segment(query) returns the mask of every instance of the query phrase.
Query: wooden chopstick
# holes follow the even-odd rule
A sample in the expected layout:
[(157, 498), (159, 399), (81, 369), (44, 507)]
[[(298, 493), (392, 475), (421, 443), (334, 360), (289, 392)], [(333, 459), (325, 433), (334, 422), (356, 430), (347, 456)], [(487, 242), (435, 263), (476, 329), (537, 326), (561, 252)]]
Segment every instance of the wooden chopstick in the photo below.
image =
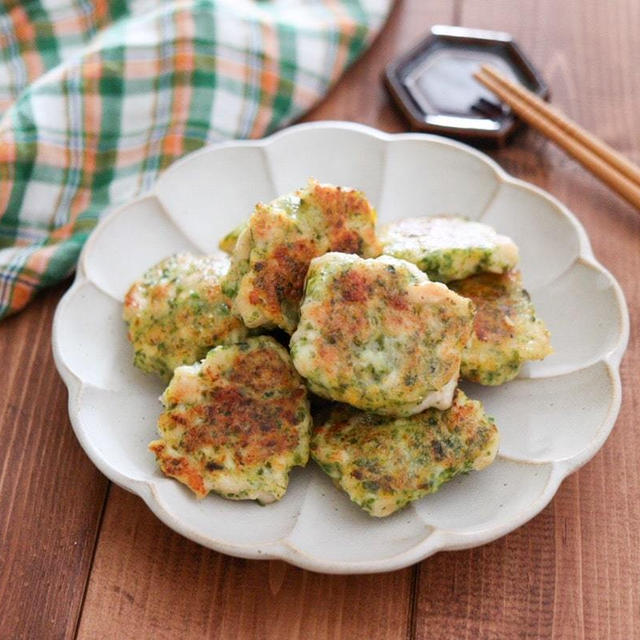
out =
[(549, 120), (558, 126), (586, 147), (607, 161), (630, 179), (640, 185), (640, 168), (607, 144), (594, 136), (582, 127), (565, 116), (539, 97), (521, 85), (511, 82), (503, 75), (490, 66), (484, 64), (481, 68), (481, 76), (487, 75), (520, 98), (529, 106), (537, 111), (544, 111)]
[(511, 107), (518, 116), (549, 138), (585, 167), (633, 205), (640, 209), (640, 168), (607, 145), (522, 86), (513, 83), (491, 67), (484, 66), (473, 76)]

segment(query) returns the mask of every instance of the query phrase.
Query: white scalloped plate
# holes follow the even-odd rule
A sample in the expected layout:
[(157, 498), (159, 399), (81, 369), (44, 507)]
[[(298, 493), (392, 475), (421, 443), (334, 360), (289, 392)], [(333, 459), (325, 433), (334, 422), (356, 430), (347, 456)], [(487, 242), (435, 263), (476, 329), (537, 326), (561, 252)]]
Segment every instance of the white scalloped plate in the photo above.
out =
[[(61, 301), (54, 320), (53, 342), (56, 364), (68, 388), (71, 421), (81, 445), (98, 468), (115, 483), (141, 496), (161, 521), (188, 538), (224, 553), (247, 558), (279, 558), (304, 568), (331, 573), (357, 573), (393, 570), (410, 565), (440, 550), (468, 548), (490, 542), (529, 521), (551, 500), (563, 478), (589, 460), (604, 443), (618, 414), (621, 397), (618, 367), (628, 339), (628, 312), (618, 283), (594, 258), (584, 229), (565, 207), (542, 190), (508, 176), (495, 162), (473, 149), (450, 140), (419, 134), (388, 135), (357, 124), (328, 122), (299, 125), (262, 140), (226, 143), (205, 148), (179, 161), (161, 176), (152, 192), (114, 211), (100, 223), (83, 249), (74, 284)], [(447, 212), (483, 220), (514, 239), (520, 247), (525, 284), (552, 333), (555, 354), (544, 361), (526, 366), (517, 380), (496, 389), (465, 384), (469, 396), (482, 400), (503, 434), (500, 453), (491, 468), (456, 479), (435, 494), (386, 519), (372, 519), (353, 504), (313, 465), (293, 471), (289, 490), (281, 502), (265, 507), (210, 496), (198, 502), (184, 486), (159, 474), (147, 444), (154, 436), (162, 384), (134, 369), (121, 315), (122, 298), (130, 283), (148, 267), (175, 250), (214, 251), (220, 238), (248, 216), (254, 204), (302, 186), (309, 177), (363, 189), (379, 211), (380, 220)]]

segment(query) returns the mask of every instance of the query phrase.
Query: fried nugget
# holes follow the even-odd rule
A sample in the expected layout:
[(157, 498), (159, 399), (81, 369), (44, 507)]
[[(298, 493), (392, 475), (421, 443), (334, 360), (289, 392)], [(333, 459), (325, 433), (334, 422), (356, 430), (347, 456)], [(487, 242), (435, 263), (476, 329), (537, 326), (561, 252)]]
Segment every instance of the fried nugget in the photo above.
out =
[(450, 283), (450, 287), (461, 295), (472, 300), (476, 307), (473, 334), (462, 355), (461, 374), (466, 379), (485, 385), (500, 385), (516, 377), (523, 363), (528, 360), (541, 360), (552, 353), (550, 334), (543, 321), (537, 316), (529, 295), (522, 285), (521, 273), (513, 271), (502, 275), (490, 274), (481, 274)]
[(203, 361), (194, 365), (179, 367), (161, 399), (165, 408), (158, 421), (159, 439), (149, 445), (162, 471), (186, 485), (200, 498), (212, 491), (226, 498), (237, 500), (256, 500), (263, 504), (279, 500), (286, 492), (290, 469), (294, 466), (304, 466), (308, 461), (311, 420), (305, 385), (292, 364), (288, 352), (271, 337), (259, 336), (238, 344), (219, 346), (210, 351)]
[(462, 351), (472, 331), (473, 307), (471, 302), (451, 291), (443, 284), (430, 282), (424, 273), (408, 262), (385, 256), (374, 259), (363, 259), (354, 255), (331, 252), (313, 260), (309, 269), (299, 325), (291, 339), (290, 346), (295, 367), (306, 380), (314, 393), (325, 398), (348, 403), (358, 408), (388, 415), (411, 415), (431, 406), (449, 407), (457, 381)]
[(146, 372), (155, 373), (168, 380), (177, 366), (194, 363), (204, 357), (210, 348), (220, 344), (242, 340), (247, 334), (247, 328), (230, 311), (231, 300), (222, 293), (220, 282), (229, 269), (229, 258), (221, 254), (214, 256), (196, 256), (186, 253), (172, 256), (151, 267), (141, 278), (132, 285), (125, 296), (123, 316), (128, 325), (128, 336), (134, 347), (134, 365)]
[(375, 232), (375, 211), (360, 191), (310, 181), (308, 186), (292, 194), (280, 197), (268, 204), (259, 203), (235, 245), (230, 271), (223, 285), (225, 292), (234, 299), (233, 309), (248, 327), (282, 328), (290, 334), (296, 329), (306, 273), (311, 259), (330, 251), (341, 251), (367, 256), (379, 255), (380, 249)]
[(311, 443), (311, 456), (332, 479), (337, 486), (346, 492), (353, 501), (374, 517), (388, 516), (411, 502), (438, 490), (442, 484), (461, 473), (485, 468), (494, 460), (498, 447), (499, 435), (492, 418), (486, 415), (480, 402), (469, 400), (462, 391), (457, 390), (452, 406), (445, 411), (430, 409), (411, 417), (392, 418), (363, 412), (344, 405), (335, 406), (328, 419), (314, 431)]
[(518, 264), (519, 253), (517, 247), (511, 239), (503, 235), (497, 234), (493, 228), (485, 224), (453, 216), (436, 216), (430, 217), (408, 218), (392, 223), (385, 228), (381, 234), (383, 253), (414, 263), (433, 280), (443, 282), (461, 279), (480, 272), (504, 273), (514, 268)]

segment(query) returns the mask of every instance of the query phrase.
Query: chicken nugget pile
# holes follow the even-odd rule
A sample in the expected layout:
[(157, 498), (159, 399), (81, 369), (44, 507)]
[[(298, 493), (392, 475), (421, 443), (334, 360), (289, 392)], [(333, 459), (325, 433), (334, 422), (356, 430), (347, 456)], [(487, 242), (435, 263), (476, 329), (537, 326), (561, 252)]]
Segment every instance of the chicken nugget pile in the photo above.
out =
[(542, 359), (551, 353), (549, 332), (536, 314), (518, 271), (518, 249), (512, 241), (486, 225), (450, 215), (401, 220), (376, 233), (376, 212), (361, 191), (310, 181), (305, 187), (267, 203), (258, 203), (248, 221), (222, 238), (219, 246), (231, 257), (174, 255), (153, 266), (132, 285), (125, 298), (123, 315), (134, 350), (134, 365), (170, 382), (161, 398), (164, 408), (157, 423), (160, 438), (149, 444), (162, 473), (185, 484), (200, 498), (212, 492), (229, 499), (269, 503), (284, 497), (292, 467), (307, 465), (310, 456), (353, 502), (373, 516), (384, 517), (433, 492), (454, 476), (489, 466), (496, 456), (499, 439), (497, 427), (478, 401), (469, 398), (458, 387), (459, 377), (484, 385), (502, 385), (517, 376), (524, 361)]

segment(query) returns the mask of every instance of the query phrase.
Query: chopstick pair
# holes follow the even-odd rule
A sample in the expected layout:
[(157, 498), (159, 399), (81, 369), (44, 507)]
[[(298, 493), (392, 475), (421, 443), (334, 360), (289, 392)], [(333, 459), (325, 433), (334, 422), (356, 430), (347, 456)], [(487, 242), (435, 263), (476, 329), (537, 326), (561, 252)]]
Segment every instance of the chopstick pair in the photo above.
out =
[(539, 97), (524, 87), (512, 82), (493, 68), (484, 64), (474, 75), (477, 80), (510, 106), (514, 113), (555, 143), (592, 173), (634, 206), (640, 209), (640, 168), (602, 141), (549, 105)]

